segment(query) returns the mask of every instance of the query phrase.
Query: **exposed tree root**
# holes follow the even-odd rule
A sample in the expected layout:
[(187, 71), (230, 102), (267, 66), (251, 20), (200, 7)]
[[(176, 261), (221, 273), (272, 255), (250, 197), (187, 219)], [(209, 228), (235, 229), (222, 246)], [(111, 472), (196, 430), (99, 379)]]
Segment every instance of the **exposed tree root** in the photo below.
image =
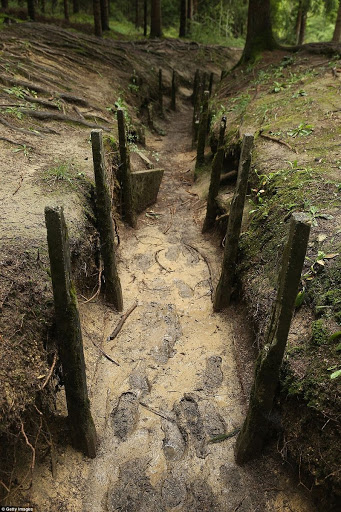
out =
[(42, 137), (44, 136), (39, 133), (14, 126), (4, 119), (0, 117), (0, 124), (2, 124), (8, 128), (12, 130), (17, 131), (24, 134), (28, 135), (39, 136), (37, 137)]
[(86, 126), (92, 128), (97, 128), (102, 129), (105, 131), (110, 131), (110, 129), (106, 127), (101, 126), (97, 124), (89, 122), (79, 117), (74, 117), (59, 113), (54, 112), (38, 111), (21, 108), (20, 107), (19, 111), (24, 114), (37, 119), (44, 120), (52, 120), (66, 122), (72, 122)]

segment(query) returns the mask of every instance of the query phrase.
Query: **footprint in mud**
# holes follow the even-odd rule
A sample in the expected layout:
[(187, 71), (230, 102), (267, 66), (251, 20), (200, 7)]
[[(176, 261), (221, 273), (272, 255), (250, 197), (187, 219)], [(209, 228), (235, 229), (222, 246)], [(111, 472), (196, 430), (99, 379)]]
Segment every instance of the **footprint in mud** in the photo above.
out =
[(181, 247), (182, 246), (177, 245), (174, 245), (170, 246), (165, 254), (165, 258), (169, 260), (170, 261), (176, 261), (178, 258), (180, 253)]
[(136, 391), (136, 394), (140, 397), (141, 397), (147, 393), (149, 393), (151, 389), (151, 385), (146, 375), (145, 370), (144, 368), (138, 368), (133, 371), (129, 377), (129, 383), (132, 390)]
[(236, 465), (230, 466), (226, 464), (220, 467), (220, 479), (225, 491), (227, 498), (232, 510), (236, 510), (238, 506), (238, 512), (250, 512), (254, 510), (248, 491), (249, 485), (245, 480)]
[(192, 510), (196, 512), (213, 512), (211, 511), (222, 512), (227, 509), (221, 507), (216, 498), (212, 490), (212, 489), (206, 481), (202, 479), (197, 479), (191, 483), (190, 488), (190, 497), (189, 502), (187, 505), (187, 510)]
[(207, 453), (206, 438), (203, 422), (198, 405), (194, 397), (189, 394), (185, 394), (183, 398), (179, 402), (174, 405), (173, 409), (176, 415), (178, 424), (180, 429), (188, 434), (190, 443), (193, 444), (197, 457), (201, 458), (205, 458)]
[(211, 392), (219, 388), (222, 383), (223, 379), (223, 374), (221, 369), (222, 359), (220, 356), (213, 355), (208, 358), (206, 362), (206, 367), (203, 378), (204, 384), (204, 388)]
[(226, 433), (226, 424), (224, 420), (214, 405), (214, 404), (205, 400), (204, 402), (201, 402), (199, 407), (202, 418), (204, 429), (208, 439), (221, 435)]
[(130, 434), (134, 431), (138, 422), (139, 414), (139, 404), (137, 396), (133, 392), (128, 392), (122, 394), (119, 399), (117, 406), (113, 409), (112, 413), (112, 418), (114, 433), (120, 440), (125, 441)]
[(175, 278), (174, 282), (178, 290), (180, 298), (188, 298), (192, 297), (194, 293), (192, 288), (184, 282), (182, 280), (176, 279)]
[(149, 459), (133, 459), (121, 465), (119, 471), (119, 480), (112, 490), (108, 492), (108, 505), (107, 507), (110, 512), (124, 511), (135, 512), (163, 512), (164, 508), (161, 506), (160, 499), (156, 490), (152, 485), (145, 473), (148, 465)]
[(185, 452), (186, 448), (186, 437), (188, 436), (182, 434), (177, 424), (166, 420), (162, 420), (161, 427), (165, 435), (163, 442), (163, 448), (164, 454), (167, 459), (171, 461), (177, 461), (181, 460)]
[(185, 483), (182, 480), (175, 478), (170, 474), (165, 480), (162, 485), (161, 494), (165, 508), (174, 508), (185, 502), (187, 495), (187, 491)]

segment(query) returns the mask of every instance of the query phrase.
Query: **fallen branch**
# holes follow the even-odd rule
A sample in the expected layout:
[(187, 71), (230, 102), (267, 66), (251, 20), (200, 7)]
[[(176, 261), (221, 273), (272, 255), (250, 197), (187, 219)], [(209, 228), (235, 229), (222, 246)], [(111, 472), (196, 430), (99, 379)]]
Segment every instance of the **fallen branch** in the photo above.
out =
[(113, 332), (107, 339), (107, 341), (111, 341), (111, 340), (115, 339), (121, 330), (125, 322), (129, 316), (135, 309), (137, 307), (138, 303), (136, 301), (131, 308), (124, 314), (123, 314), (120, 320), (115, 328)]
[(118, 366), (120, 366), (121, 365), (114, 360), (98, 345), (92, 340), (92, 342), (96, 348), (100, 351), (103, 356), (111, 362)]
[(51, 366), (49, 373), (44, 382), (41, 388), (42, 389), (44, 389), (49, 381), (53, 373), (57, 360), (57, 352), (55, 352), (52, 365)]
[(296, 148), (293, 148), (290, 144), (283, 140), (272, 136), (268, 135), (262, 133), (262, 130), (260, 130), (259, 133), (260, 136), (266, 139), (271, 141), (276, 142), (285, 146), (297, 154), (297, 152)]

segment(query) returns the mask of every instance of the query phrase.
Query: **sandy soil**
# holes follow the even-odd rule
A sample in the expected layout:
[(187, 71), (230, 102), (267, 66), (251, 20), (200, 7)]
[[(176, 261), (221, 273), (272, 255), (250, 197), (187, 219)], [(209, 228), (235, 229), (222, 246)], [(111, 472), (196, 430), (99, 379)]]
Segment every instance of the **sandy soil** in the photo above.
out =
[[(52, 474), (49, 455), (35, 469), (30, 501), (38, 511), (98, 512), (107, 511), (227, 511), (312, 512), (314, 507), (289, 475), (279, 458), (265, 457), (244, 468), (235, 466), (233, 452), (235, 436), (216, 444), (208, 442), (215, 436), (233, 431), (241, 425), (245, 413), (246, 403), (238, 374), (239, 370), (235, 355), (235, 337), (248, 330), (248, 325), (236, 325), (235, 313), (217, 314), (212, 312), (211, 294), (219, 273), (221, 250), (200, 234), (204, 204), (191, 190), (191, 175), (188, 171), (194, 164), (189, 131), (191, 111), (186, 105), (180, 114), (171, 114), (166, 137), (150, 136), (147, 141), (149, 152), (158, 154), (165, 173), (157, 204), (153, 208), (154, 216), (140, 215), (137, 231), (121, 227), (121, 245), (118, 255), (126, 311), (136, 300), (138, 304), (115, 341), (107, 341), (120, 316), (100, 302), (80, 305), (91, 405), (100, 443), (96, 459), (88, 460), (71, 448), (58, 448)], [(93, 340), (119, 363), (119, 367), (104, 358), (93, 345)], [(58, 415), (66, 416), (63, 394), (59, 392)]]

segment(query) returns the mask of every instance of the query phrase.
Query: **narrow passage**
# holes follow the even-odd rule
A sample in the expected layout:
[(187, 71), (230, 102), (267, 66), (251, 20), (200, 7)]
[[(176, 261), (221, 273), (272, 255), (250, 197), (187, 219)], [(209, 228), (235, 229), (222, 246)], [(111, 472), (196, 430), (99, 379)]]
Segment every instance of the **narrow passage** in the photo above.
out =
[[(205, 205), (191, 189), (195, 153), (191, 148), (191, 108), (183, 105), (180, 113), (170, 113), (166, 137), (151, 135), (146, 145), (165, 172), (157, 204), (138, 219), (138, 229), (121, 228), (121, 245), (118, 256), (125, 312), (137, 301), (137, 305), (114, 340), (107, 340), (121, 316), (99, 302), (81, 305), (81, 314), (92, 411), (100, 441), (100, 447), (96, 459), (88, 460), (68, 446), (60, 456), (54, 478), (46, 465), (37, 468), (32, 493), (39, 510), (55, 510), (95, 512), (109, 511), (146, 512), (176, 511), (273, 512), (312, 512), (314, 508), (299, 487), (295, 487), (278, 458), (267, 457), (241, 468), (235, 465), (233, 451), (236, 429), (241, 426), (246, 410), (246, 403), (238, 375), (239, 368), (234, 359), (234, 315), (213, 313), (211, 295), (220, 272), (221, 250), (200, 234)], [(121, 366), (116, 366), (101, 355), (92, 342), (96, 343)]]

